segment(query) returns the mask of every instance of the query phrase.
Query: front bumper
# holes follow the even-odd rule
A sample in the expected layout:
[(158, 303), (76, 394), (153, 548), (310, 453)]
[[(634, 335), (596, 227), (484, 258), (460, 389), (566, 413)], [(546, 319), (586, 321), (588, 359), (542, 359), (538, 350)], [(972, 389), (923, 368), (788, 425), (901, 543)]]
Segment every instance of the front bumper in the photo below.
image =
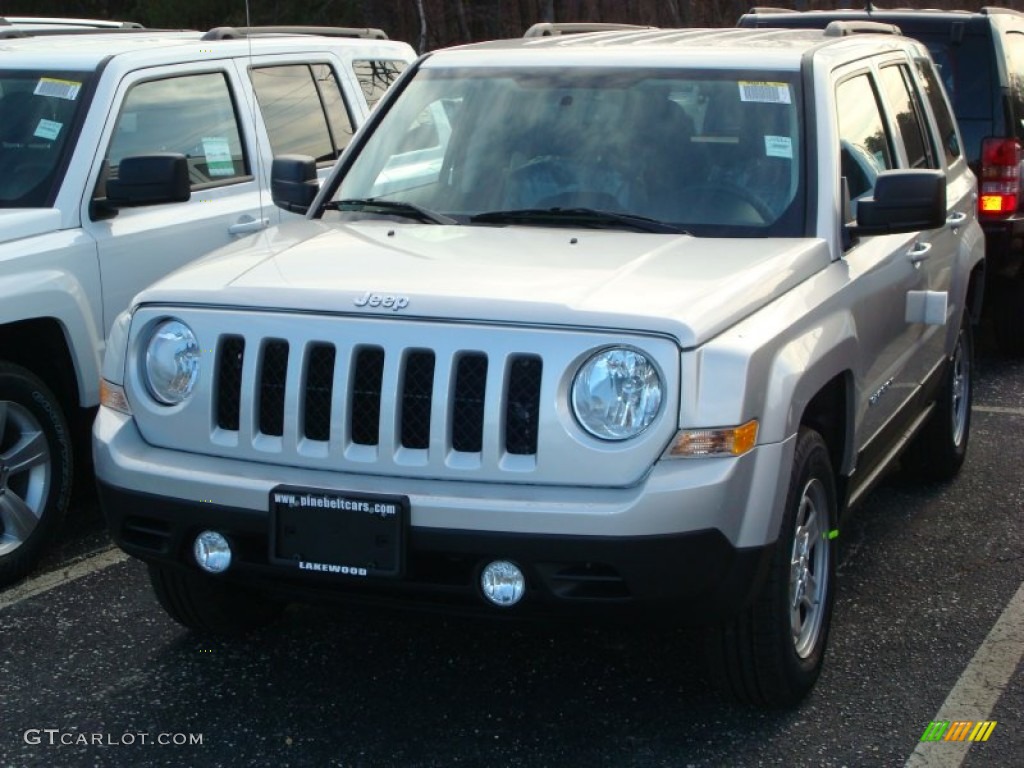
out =
[[(147, 446), (130, 418), (102, 407), (94, 428), (94, 454), (101, 501), (113, 539), (128, 553), (150, 563), (196, 569), (191, 550), (196, 534), (210, 528), (227, 536), (235, 553), (231, 567), (218, 578), (253, 586), (280, 597), (304, 599), (337, 598), (500, 615), (655, 619), (676, 624), (701, 624), (726, 618), (745, 605), (759, 585), (773, 550), (772, 520), (779, 507), (779, 466), (791, 450), (791, 442), (759, 448), (741, 459), (663, 462), (638, 487), (623, 489), (486, 486), (465, 482), (357, 476), (187, 454)], [(364, 493), (400, 493), (408, 497), (411, 511), (405, 538), (403, 572), (400, 578), (364, 578), (310, 571), (271, 560), (269, 492), (281, 484)], [(527, 595), (512, 609), (495, 608), (485, 601), (478, 586), (482, 567), (496, 559), (515, 561), (527, 577)]]

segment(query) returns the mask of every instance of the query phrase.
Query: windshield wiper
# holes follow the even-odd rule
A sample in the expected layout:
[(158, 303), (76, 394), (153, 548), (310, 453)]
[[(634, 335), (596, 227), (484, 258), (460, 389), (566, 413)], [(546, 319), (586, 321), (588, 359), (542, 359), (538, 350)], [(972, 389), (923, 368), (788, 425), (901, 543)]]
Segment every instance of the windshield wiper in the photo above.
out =
[(452, 218), (408, 202), (385, 200), (370, 198), (346, 199), (328, 202), (324, 208), (331, 210), (346, 211), (362, 211), (377, 212), (411, 218), (424, 222), (442, 225), (458, 225), (458, 221)]
[(643, 216), (589, 208), (534, 208), (490, 211), (475, 215), (470, 218), (470, 223), (491, 224), (509, 223), (578, 226), (598, 228), (620, 227), (640, 232), (670, 234), (687, 234), (686, 231), (667, 223)]

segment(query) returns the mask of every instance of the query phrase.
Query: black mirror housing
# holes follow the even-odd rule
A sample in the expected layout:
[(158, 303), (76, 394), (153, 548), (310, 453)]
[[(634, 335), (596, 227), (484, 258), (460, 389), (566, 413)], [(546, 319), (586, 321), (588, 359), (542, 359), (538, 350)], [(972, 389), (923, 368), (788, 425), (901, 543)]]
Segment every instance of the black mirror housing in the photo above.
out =
[(123, 158), (118, 165), (117, 177), (106, 180), (106, 204), (115, 207), (139, 206), (188, 201), (192, 193), (186, 156), (179, 153), (153, 153), (155, 154)]
[(303, 214), (308, 211), (319, 190), (319, 186), (315, 159), (309, 156), (292, 154), (278, 156), (273, 159), (271, 175), (271, 193), (274, 204), (285, 211)]
[(892, 234), (934, 229), (944, 225), (946, 218), (946, 178), (942, 170), (893, 170), (880, 172), (876, 179), (873, 197), (861, 199), (857, 204), (857, 219), (854, 234), (861, 235)]

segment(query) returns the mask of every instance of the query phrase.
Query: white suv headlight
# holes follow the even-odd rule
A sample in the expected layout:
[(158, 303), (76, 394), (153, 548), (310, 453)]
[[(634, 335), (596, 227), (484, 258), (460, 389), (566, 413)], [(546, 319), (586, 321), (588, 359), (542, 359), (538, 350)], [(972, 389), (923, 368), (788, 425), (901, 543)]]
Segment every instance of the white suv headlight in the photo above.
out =
[(571, 397), (574, 414), (583, 428), (596, 437), (606, 440), (625, 440), (639, 435), (651, 424), (659, 412), (663, 387), (658, 370), (647, 356), (638, 350), (626, 347), (616, 347), (603, 350), (592, 356), (578, 371), (573, 382)]
[(200, 349), (195, 335), (186, 324), (178, 320), (165, 320), (156, 327), (150, 338), (145, 355), (145, 366), (146, 382), (152, 396), (158, 401), (167, 405), (176, 405), (189, 397), (199, 376), (200, 364)]

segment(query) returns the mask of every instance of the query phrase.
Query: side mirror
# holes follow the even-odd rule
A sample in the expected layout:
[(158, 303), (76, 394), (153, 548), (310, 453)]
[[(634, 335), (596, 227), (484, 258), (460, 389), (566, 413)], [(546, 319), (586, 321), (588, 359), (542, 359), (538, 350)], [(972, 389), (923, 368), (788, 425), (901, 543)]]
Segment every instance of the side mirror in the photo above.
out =
[(860, 199), (857, 204), (857, 219), (853, 234), (860, 235), (892, 234), (934, 229), (944, 226), (946, 218), (946, 176), (941, 170), (892, 170), (880, 172), (875, 181), (873, 197)]
[(304, 214), (308, 211), (319, 190), (315, 158), (303, 155), (281, 155), (273, 159), (271, 175), (271, 193), (274, 204), (288, 212)]
[(108, 206), (119, 207), (139, 206), (189, 201), (191, 190), (187, 160), (182, 153), (156, 153), (149, 155), (123, 158), (118, 165), (117, 177), (106, 179), (106, 202)]

